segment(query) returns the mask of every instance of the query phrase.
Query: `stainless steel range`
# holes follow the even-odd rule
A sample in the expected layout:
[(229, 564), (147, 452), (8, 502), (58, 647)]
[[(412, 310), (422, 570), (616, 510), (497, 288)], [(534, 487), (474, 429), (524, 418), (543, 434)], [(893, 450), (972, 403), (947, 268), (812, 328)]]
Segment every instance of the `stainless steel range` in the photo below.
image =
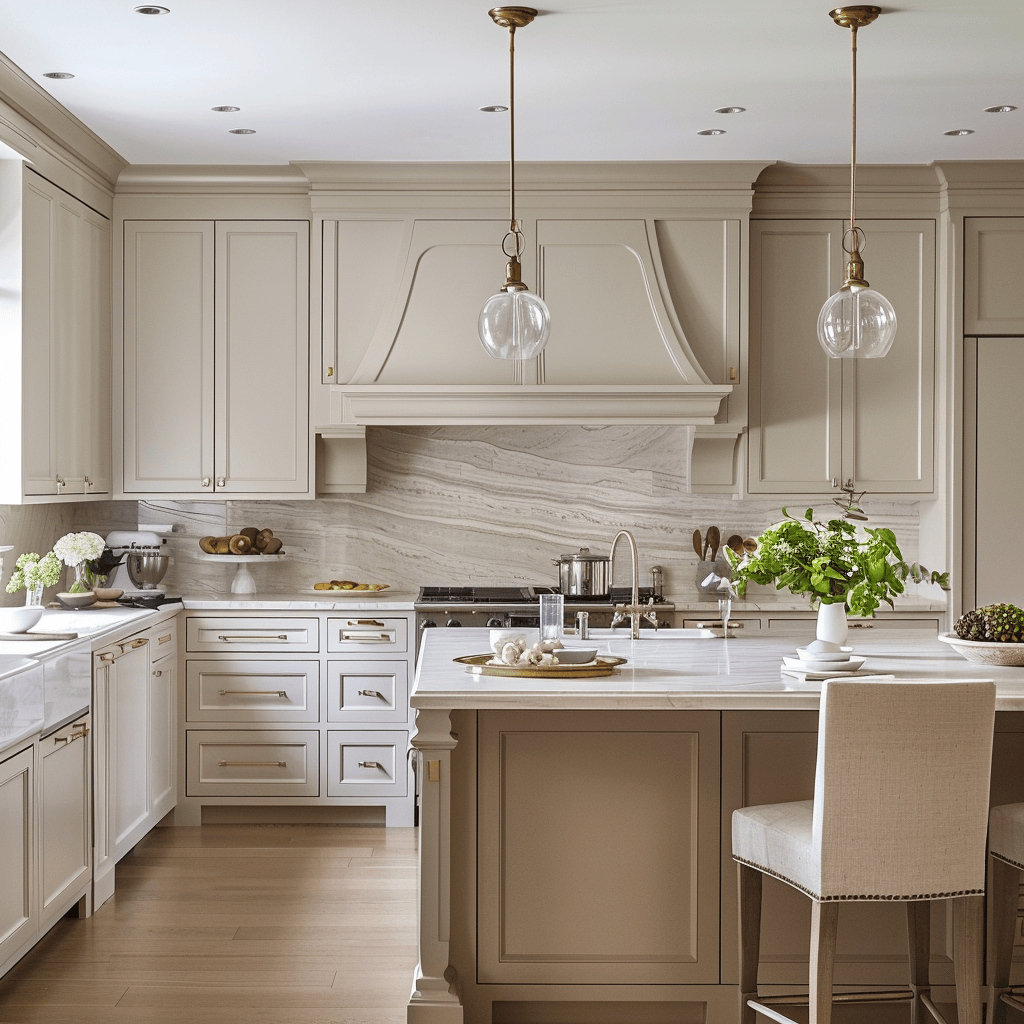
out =
[[(415, 603), (417, 614), (417, 636), (426, 628), (445, 627), (535, 628), (539, 626), (539, 594), (559, 593), (557, 586), (537, 585), (521, 587), (422, 587)], [(612, 587), (608, 597), (565, 597), (566, 628), (574, 628), (577, 612), (587, 611), (591, 628), (610, 626), (615, 604), (628, 604), (631, 599), (631, 587)], [(646, 604), (653, 599), (659, 618), (659, 626), (670, 626), (671, 621), (661, 621), (661, 614), (675, 612), (675, 605), (666, 601), (659, 591), (660, 587), (639, 587), (640, 602)], [(644, 628), (654, 628), (652, 624), (644, 621)]]

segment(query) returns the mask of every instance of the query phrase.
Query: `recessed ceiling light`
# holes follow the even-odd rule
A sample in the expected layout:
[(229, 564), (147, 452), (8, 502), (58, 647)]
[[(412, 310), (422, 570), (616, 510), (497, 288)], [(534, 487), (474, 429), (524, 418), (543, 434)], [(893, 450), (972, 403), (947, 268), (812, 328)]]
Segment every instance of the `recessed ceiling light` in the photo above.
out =
[(144, 5), (134, 8), (135, 13), (138, 13), (144, 15), (165, 15), (170, 13), (169, 9), (165, 7), (152, 5)]
[(71, 79), (75, 77), (74, 74), (65, 72), (49, 72), (42, 75), (50, 79), (59, 80)]
[(984, 108), (984, 112), (991, 113), (1008, 113), (1016, 110), (1017, 106), (1006, 104), (992, 106)]
[(257, 130), (245, 128), (230, 129), (228, 133), (242, 135), (255, 134)]
[(241, 109), (237, 106), (225, 105), (217, 106), (210, 109), (216, 112), (237, 112)]
[(746, 108), (739, 106), (727, 106), (718, 108), (713, 112), (720, 114), (733, 114), (745, 112)]
[(507, 112), (509, 108), (503, 105), (489, 105), (478, 108), (483, 112)]
[(703, 136), (716, 136), (726, 134), (725, 130), (721, 129), (708, 129), (704, 130), (700, 130), (697, 134)]
[(973, 134), (975, 130), (963, 128), (945, 131), (943, 134), (947, 136), (953, 136), (957, 137), (962, 136), (967, 136)]

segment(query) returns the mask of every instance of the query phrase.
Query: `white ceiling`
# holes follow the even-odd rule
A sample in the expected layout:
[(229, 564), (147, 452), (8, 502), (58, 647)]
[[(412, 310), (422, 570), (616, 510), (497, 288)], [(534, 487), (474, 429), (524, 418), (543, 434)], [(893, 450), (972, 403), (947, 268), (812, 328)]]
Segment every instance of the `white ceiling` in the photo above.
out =
[[(507, 101), (507, 32), (491, 23), (487, 0), (179, 0), (160, 0), (172, 13), (157, 17), (133, 13), (140, 0), (0, 0), (0, 50), (131, 163), (284, 164), (294, 160), (447, 161), (508, 160), (507, 115), (480, 113), (479, 106)], [(850, 33), (832, 24), (827, 0), (548, 0), (534, 24), (517, 33), (517, 160), (767, 160), (841, 164), (849, 162)], [(904, 0), (859, 33), (859, 162), (924, 163), (942, 159), (1019, 159), (1024, 157), (1024, 2), (1014, 0)], [(983, 114), (983, 107), (1005, 103), (1022, 107), (1012, 114)], [(713, 113), (721, 105), (744, 105), (747, 113), (728, 116)], [(41, 76), (48, 71), (72, 71), (75, 79), (54, 82)], [(945, 138), (943, 130), (975, 128), (971, 137)], [(701, 137), (696, 132), (713, 126), (728, 129), (721, 137)], [(238, 114), (212, 113), (211, 106), (239, 105)], [(230, 135), (233, 126), (257, 129), (253, 136)]]

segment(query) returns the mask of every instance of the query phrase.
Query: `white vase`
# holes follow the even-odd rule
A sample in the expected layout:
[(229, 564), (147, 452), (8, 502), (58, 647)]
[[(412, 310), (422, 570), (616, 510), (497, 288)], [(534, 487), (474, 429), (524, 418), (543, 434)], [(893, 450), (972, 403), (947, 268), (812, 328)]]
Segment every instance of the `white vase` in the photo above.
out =
[(845, 603), (839, 602), (831, 604), (821, 603), (817, 611), (816, 639), (841, 645), (845, 644), (848, 636), (848, 627)]

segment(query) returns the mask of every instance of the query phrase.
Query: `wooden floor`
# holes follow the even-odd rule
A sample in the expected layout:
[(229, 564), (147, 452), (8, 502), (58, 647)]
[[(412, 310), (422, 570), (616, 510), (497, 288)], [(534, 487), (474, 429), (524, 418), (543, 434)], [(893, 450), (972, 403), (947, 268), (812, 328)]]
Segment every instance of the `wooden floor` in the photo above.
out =
[(197, 828), (157, 828), (117, 865), (116, 895), (87, 920), (64, 919), (0, 983), (0, 1024), (104, 1024), (166, 1022), (194, 1024), (403, 1024), (416, 960), (416, 830), (375, 827), (279, 825), (220, 825)]

